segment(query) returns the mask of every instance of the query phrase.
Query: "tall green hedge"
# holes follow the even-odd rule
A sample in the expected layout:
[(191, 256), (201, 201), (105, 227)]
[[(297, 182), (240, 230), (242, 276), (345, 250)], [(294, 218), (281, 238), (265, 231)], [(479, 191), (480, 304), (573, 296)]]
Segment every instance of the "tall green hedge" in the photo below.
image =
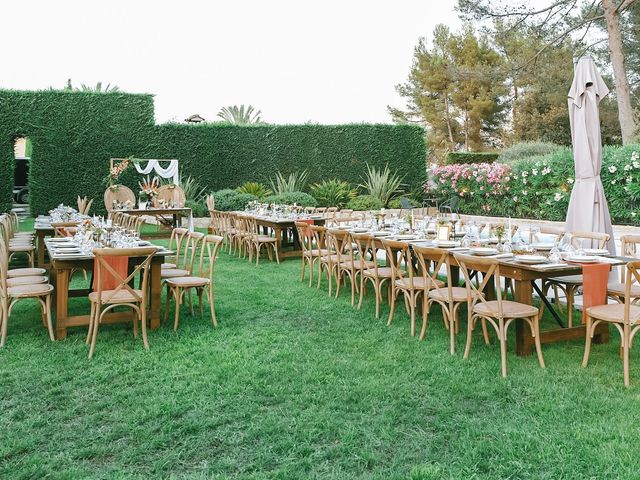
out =
[[(108, 174), (109, 158), (134, 156), (140, 158), (179, 158), (182, 174), (193, 176), (209, 191), (235, 187), (246, 181), (267, 181), (278, 170), (285, 174), (306, 169), (311, 183), (334, 177), (357, 184), (366, 170), (366, 163), (381, 167), (386, 164), (403, 175), (411, 187), (417, 187), (426, 177), (425, 166), (426, 150), (421, 127), (405, 125), (373, 125), (361, 124), (330, 126), (315, 125), (251, 126), (237, 126), (224, 124), (204, 124), (196, 125), (172, 124), (154, 125), (153, 96), (118, 93), (101, 93), (50, 91), (35, 92), (0, 90), (0, 172), (12, 172), (13, 140), (18, 136), (28, 136), (34, 145), (30, 176), (30, 198), (32, 214), (44, 213), (61, 202), (73, 205), (78, 194), (95, 198), (94, 206), (100, 211), (104, 208), (102, 200), (105, 187), (101, 180)], [(0, 179), (0, 202), (5, 210), (9, 206), (13, 175)], [(139, 175), (131, 171), (124, 176), (123, 182), (135, 190)]]

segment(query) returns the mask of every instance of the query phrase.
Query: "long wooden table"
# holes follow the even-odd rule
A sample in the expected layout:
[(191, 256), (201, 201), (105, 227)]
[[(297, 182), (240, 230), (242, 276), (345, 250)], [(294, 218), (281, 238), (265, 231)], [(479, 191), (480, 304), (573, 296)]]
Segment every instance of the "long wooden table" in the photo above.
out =
[(165, 238), (170, 236), (172, 229), (181, 226), (182, 219), (186, 218), (192, 221), (192, 209), (184, 207), (177, 207), (175, 208), (151, 208), (142, 210), (140, 209), (130, 209), (114, 210), (114, 212), (118, 212), (134, 216), (151, 216), (155, 217), (161, 230), (157, 233), (145, 234), (143, 238)]
[[(513, 280), (514, 284), (514, 301), (526, 304), (533, 305), (533, 294), (536, 281), (561, 276), (582, 275), (582, 266), (574, 264), (550, 268), (542, 268), (517, 262), (513, 259), (498, 258), (500, 265), (500, 276)], [(570, 327), (564, 327), (540, 331), (540, 338), (542, 344), (578, 339), (585, 337), (585, 325)], [(531, 355), (534, 347), (534, 340), (525, 321), (519, 319), (515, 321), (516, 331), (516, 355), (525, 356)], [(448, 252), (452, 273), (452, 281), (457, 284), (459, 280), (459, 268), (454, 256), (455, 250), (448, 248), (438, 248), (439, 252)], [(603, 343), (608, 341), (608, 326), (604, 324), (599, 326), (594, 337), (594, 343)], [(431, 240), (411, 240), (406, 243), (423, 246), (438, 247)], [(627, 262), (621, 257), (617, 257), (617, 263), (610, 263), (611, 266), (621, 265)], [(495, 292), (487, 291), (488, 298), (494, 296)], [(441, 253), (433, 256), (432, 260), (438, 260)], [(380, 239), (376, 238), (376, 243), (381, 246)], [(544, 302), (547, 298), (541, 298)], [(553, 308), (549, 303), (548, 307)]]
[(279, 259), (302, 257), (302, 249), (297, 230), (295, 226), (295, 221), (313, 220), (314, 224), (321, 226), (325, 224), (326, 218), (322, 216), (312, 215), (307, 216), (296, 219), (290, 219), (251, 215), (244, 212), (239, 212), (238, 215), (249, 216), (255, 219), (257, 226), (263, 228), (265, 233), (272, 231), (276, 239)]
[[(89, 313), (89, 305), (87, 300), (87, 314), (69, 315), (69, 299), (73, 297), (87, 297), (92, 289), (88, 288), (70, 289), (71, 271), (83, 269), (87, 271), (92, 271), (94, 266), (94, 257), (80, 254), (76, 257), (70, 258), (60, 258), (50, 247), (51, 241), (46, 239), (46, 245), (52, 265), (50, 280), (55, 288), (54, 302), (55, 306), (55, 330), (56, 338), (60, 340), (66, 338), (68, 327), (88, 326), (90, 317)], [(153, 258), (150, 265), (150, 308), (148, 314), (151, 330), (160, 326), (161, 288), (161, 266), (166, 256), (173, 253), (168, 250), (160, 250)], [(131, 322), (134, 314), (128, 311), (126, 312), (115, 312), (104, 315), (103, 323), (110, 323)], [(129, 257), (129, 268), (131, 269), (141, 257)]]

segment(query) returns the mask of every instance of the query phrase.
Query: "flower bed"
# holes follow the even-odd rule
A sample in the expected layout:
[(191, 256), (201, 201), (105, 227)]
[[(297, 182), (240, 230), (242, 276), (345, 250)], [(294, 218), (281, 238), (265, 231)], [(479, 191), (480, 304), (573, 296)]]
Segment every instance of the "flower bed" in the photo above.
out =
[[(425, 192), (441, 201), (453, 202), (460, 213), (520, 217), (561, 221), (565, 218), (575, 174), (571, 149), (564, 149), (549, 155), (529, 158), (514, 162), (510, 165), (501, 163), (457, 165), (432, 165), (429, 170), (429, 179), (425, 185)], [(636, 223), (640, 213), (640, 144), (623, 147), (606, 147), (603, 152), (603, 165), (601, 176), (613, 221), (619, 223)]]

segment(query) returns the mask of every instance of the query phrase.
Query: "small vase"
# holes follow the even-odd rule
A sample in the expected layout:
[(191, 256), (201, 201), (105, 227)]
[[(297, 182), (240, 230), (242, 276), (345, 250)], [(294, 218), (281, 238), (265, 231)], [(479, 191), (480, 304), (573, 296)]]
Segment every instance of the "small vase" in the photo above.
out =
[(146, 210), (147, 206), (147, 201), (139, 201), (139, 209), (142, 210)]

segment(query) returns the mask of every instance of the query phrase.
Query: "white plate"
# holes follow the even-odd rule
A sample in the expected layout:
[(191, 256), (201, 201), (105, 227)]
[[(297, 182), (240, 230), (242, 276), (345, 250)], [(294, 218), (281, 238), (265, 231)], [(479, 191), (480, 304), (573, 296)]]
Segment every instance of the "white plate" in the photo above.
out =
[(386, 231), (375, 231), (371, 234), (375, 237), (383, 237), (391, 235), (391, 233)]
[(470, 251), (471, 254), (479, 256), (485, 256), (494, 255), (498, 254), (498, 250), (494, 248), (483, 247), (479, 247), (477, 248), (471, 248)]
[(397, 235), (395, 238), (398, 240), (412, 240), (418, 238), (414, 235)]
[(589, 256), (609, 255), (609, 251), (606, 249), (584, 249), (585, 253)]
[(367, 233), (369, 230), (365, 228), (353, 228), (351, 231), (354, 233)]
[(137, 246), (141, 247), (144, 246), (151, 246), (152, 244), (151, 242), (147, 241), (138, 241), (137, 244)]
[(577, 255), (572, 257), (567, 258), (568, 261), (579, 263), (593, 263), (598, 262), (598, 257), (585, 255), (584, 256), (580, 255), (580, 256)]
[(546, 262), (546, 257), (539, 255), (516, 255), (515, 260), (520, 263), (529, 264), (533, 264), (542, 263)]
[(453, 241), (436, 241), (435, 243), (434, 241), (434, 246), (446, 248), (455, 247), (459, 245), (459, 242)]
[(530, 246), (537, 250), (544, 251), (549, 251), (554, 247), (554, 243), (535, 243)]

